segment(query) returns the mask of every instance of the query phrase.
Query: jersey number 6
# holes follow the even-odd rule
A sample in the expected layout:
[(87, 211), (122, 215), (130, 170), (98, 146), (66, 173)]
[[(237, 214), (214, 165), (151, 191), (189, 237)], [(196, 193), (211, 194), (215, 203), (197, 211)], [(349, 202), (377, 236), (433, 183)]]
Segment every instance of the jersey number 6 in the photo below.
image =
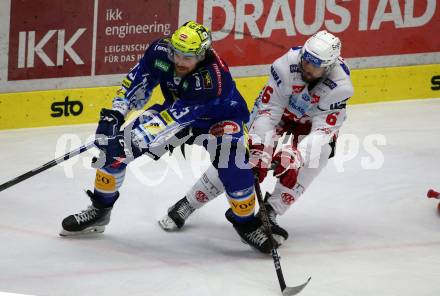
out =
[(266, 86), (266, 87), (262, 95), (262, 103), (266, 104), (267, 103), (268, 103), (271, 97), (271, 95), (273, 92), (273, 88), (269, 86)]

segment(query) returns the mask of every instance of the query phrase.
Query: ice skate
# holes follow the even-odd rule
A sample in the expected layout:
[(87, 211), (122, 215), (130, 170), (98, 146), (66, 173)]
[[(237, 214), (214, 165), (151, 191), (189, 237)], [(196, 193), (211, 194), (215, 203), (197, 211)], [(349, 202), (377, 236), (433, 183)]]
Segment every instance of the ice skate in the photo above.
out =
[(60, 236), (71, 236), (87, 234), (96, 233), (102, 233), (105, 231), (105, 227), (110, 221), (112, 207), (104, 207), (97, 202), (93, 193), (89, 190), (85, 191), (92, 201), (92, 205), (88, 206), (87, 210), (84, 210), (79, 213), (71, 215), (65, 218), (62, 222), (62, 231), (60, 232)]
[(195, 209), (190, 205), (186, 197), (184, 197), (171, 207), (168, 210), (167, 215), (160, 220), (158, 222), (161, 228), (166, 231), (176, 231), (180, 229), (184, 226), (186, 219), (193, 213)]

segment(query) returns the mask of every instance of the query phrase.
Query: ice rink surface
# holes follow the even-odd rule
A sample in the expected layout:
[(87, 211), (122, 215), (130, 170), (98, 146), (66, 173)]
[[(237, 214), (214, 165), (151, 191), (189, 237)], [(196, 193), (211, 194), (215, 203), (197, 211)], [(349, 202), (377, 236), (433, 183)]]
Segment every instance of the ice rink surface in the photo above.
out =
[[(89, 152), (63, 165), (51, 169), (0, 193), (0, 291), (37, 295), (173, 295), (280, 295), (279, 289), (271, 257), (259, 254), (242, 243), (224, 215), (228, 205), (223, 195), (192, 215), (182, 232), (166, 233), (156, 224), (170, 205), (182, 197), (200, 173), (200, 162), (206, 167), (206, 157), (197, 161), (198, 149), (189, 149), (189, 158), (185, 161), (179, 151), (155, 163), (140, 159), (133, 163), (121, 191), (121, 196), (112, 213), (112, 220), (104, 234), (80, 238), (62, 238), (58, 236), (61, 220), (66, 216), (86, 208), (90, 202), (82, 190), (93, 187), (94, 171), (86, 166), (91, 157)], [(300, 295), (369, 296), (432, 296), (440, 294), (440, 216), (436, 211), (437, 201), (425, 198), (428, 188), (440, 189), (440, 100), (427, 100), (348, 106), (348, 119), (341, 132), (338, 155), (326, 168), (302, 197), (279, 221), (290, 232), (290, 238), (279, 250), (287, 285), (298, 285), (312, 275), (312, 281)], [(83, 125), (6, 131), (0, 132), (0, 184), (38, 166), (70, 148), (63, 145), (63, 140), (78, 135), (83, 143), (94, 131), (95, 125)], [(264, 185), (267, 190), (273, 186), (274, 179), (268, 179)], [(374, 148), (367, 148), (372, 138)], [(383, 155), (383, 165), (377, 165)]]

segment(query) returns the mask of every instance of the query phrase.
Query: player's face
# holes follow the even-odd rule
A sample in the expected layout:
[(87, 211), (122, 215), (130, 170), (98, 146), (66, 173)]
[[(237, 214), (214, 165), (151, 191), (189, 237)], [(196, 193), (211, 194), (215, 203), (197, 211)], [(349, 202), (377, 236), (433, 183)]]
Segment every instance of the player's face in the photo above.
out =
[(178, 53), (174, 53), (174, 61), (176, 74), (179, 76), (183, 76), (188, 74), (189, 73), (194, 70), (197, 64), (197, 58), (194, 56), (186, 56)]
[(325, 68), (321, 67), (317, 67), (314, 65), (305, 60), (301, 60), (302, 70), (302, 79), (306, 82), (312, 82), (322, 77), (325, 71)]

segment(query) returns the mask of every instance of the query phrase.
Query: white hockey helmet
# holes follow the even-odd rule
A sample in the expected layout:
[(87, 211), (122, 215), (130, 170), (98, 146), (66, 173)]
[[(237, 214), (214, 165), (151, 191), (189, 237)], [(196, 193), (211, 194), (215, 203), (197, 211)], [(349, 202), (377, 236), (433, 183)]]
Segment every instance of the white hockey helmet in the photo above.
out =
[(339, 57), (341, 52), (341, 42), (339, 38), (330, 33), (324, 30), (318, 32), (309, 38), (305, 43), (301, 51), (301, 59), (305, 60), (310, 63), (318, 67), (322, 67), (326, 68), (333, 65)]

